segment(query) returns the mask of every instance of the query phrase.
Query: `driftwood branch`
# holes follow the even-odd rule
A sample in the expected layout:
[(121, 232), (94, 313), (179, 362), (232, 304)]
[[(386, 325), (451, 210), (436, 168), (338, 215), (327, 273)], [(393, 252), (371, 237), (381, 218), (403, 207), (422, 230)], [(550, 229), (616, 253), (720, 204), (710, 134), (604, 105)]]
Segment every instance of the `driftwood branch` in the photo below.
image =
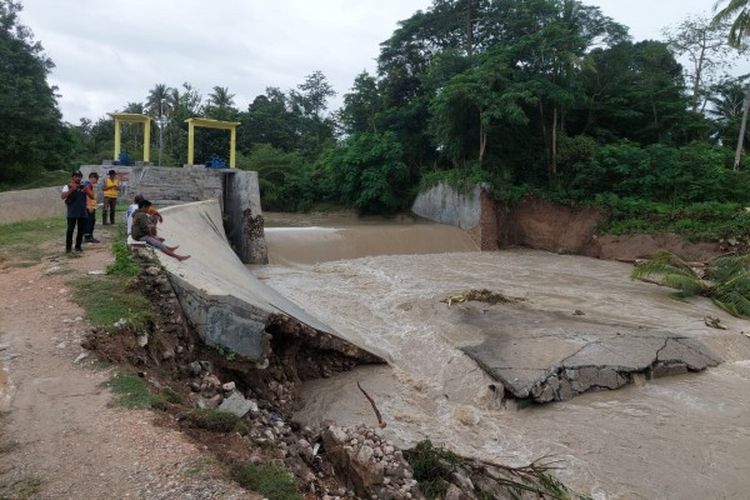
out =
[(375, 402), (371, 396), (364, 390), (357, 380), (357, 386), (369, 402), (372, 407), (375, 414), (377, 418), (378, 422), (380, 428), (385, 428), (387, 424), (384, 421), (381, 413), (378, 409)]

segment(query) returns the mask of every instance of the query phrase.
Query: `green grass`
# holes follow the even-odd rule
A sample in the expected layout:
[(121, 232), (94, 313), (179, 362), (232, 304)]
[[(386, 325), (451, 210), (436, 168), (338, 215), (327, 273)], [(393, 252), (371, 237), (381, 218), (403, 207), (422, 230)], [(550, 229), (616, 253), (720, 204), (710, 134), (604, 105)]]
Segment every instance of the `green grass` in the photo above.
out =
[(15, 481), (0, 481), (0, 500), (24, 500), (29, 499), (40, 493), (45, 480), (35, 476), (31, 476)]
[(235, 432), (246, 433), (247, 429), (245, 422), (234, 414), (213, 409), (196, 409), (185, 414), (185, 418), (192, 426), (214, 432)]
[(163, 402), (163, 397), (152, 393), (148, 385), (144, 379), (135, 375), (127, 373), (117, 373), (108, 381), (102, 385), (108, 387), (113, 393), (115, 397), (114, 404), (121, 407), (134, 409), (159, 407)]
[(0, 191), (18, 190), (31, 189), (45, 187), (63, 186), (71, 179), (71, 172), (67, 170), (40, 170), (27, 177), (22, 181), (11, 183), (0, 183)]
[(64, 249), (64, 241), (67, 222), (64, 217), (55, 217), (51, 218), (43, 218), (6, 224), (0, 224), (0, 260), (22, 258), (26, 261), (38, 261), (47, 254), (55, 253), (41, 249), (40, 245), (48, 241), (55, 240), (60, 241), (60, 250)]
[(428, 439), (417, 444), (413, 452), (406, 455), (413, 471), (414, 479), (418, 481), (421, 490), (428, 499), (442, 498), (448, 490), (448, 484), (447, 480), (454, 471), (458, 460), (456, 455), (451, 451), (441, 447), (435, 446)]
[(140, 266), (135, 260), (132, 254), (128, 248), (124, 236), (115, 241), (112, 245), (112, 252), (115, 258), (113, 262), (106, 267), (107, 274), (111, 275), (133, 277), (137, 276), (140, 271)]
[(304, 499), (297, 489), (292, 476), (287, 470), (281, 467), (272, 465), (261, 465), (245, 464), (232, 469), (232, 478), (245, 488), (255, 491), (263, 495), (270, 500), (300, 500)]
[(148, 325), (153, 319), (153, 306), (142, 293), (134, 289), (131, 280), (114, 275), (88, 276), (72, 280), (68, 284), (74, 288), (73, 300), (79, 305), (85, 309), (87, 318), (95, 325), (105, 328), (111, 328), (113, 324), (123, 318), (132, 328), (142, 328)]
[(619, 235), (639, 233), (652, 234), (661, 234), (670, 233), (677, 234), (691, 241), (713, 241), (723, 238), (744, 238), (750, 235), (750, 214), (742, 204), (713, 202), (695, 203), (678, 206), (634, 198), (620, 198), (613, 195), (600, 195), (592, 206), (603, 206), (609, 211), (611, 216), (608, 222), (599, 228), (599, 233)]

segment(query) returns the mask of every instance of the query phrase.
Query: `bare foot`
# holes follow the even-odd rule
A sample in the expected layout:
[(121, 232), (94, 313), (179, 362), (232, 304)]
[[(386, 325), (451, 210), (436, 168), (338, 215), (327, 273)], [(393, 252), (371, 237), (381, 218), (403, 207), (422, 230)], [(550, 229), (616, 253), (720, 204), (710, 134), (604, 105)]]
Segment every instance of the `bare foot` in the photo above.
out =
[(186, 256), (176, 256), (179, 261), (183, 261), (188, 259), (192, 256), (188, 255)]

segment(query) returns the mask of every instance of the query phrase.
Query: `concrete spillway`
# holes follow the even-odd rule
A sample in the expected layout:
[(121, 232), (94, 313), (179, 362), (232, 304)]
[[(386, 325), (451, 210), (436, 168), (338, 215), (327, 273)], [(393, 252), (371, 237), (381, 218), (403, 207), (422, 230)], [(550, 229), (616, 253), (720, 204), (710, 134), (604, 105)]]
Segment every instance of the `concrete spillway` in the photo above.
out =
[(316, 343), (325, 345), (346, 355), (372, 361), (377, 358), (347, 341), (336, 336), (332, 329), (306, 312), (300, 307), (264, 284), (253, 275), (235, 254), (224, 233), (222, 215), (218, 202), (214, 200), (179, 205), (163, 209), (164, 222), (159, 225), (159, 235), (165, 238), (170, 245), (180, 245), (179, 253), (192, 255), (190, 259), (182, 263), (157, 251), (160, 261), (168, 274), (187, 317), (207, 344), (228, 349), (247, 359), (263, 363), (269, 351), (266, 329), (272, 319), (279, 316), (293, 319), (307, 328), (308, 333), (316, 338)]

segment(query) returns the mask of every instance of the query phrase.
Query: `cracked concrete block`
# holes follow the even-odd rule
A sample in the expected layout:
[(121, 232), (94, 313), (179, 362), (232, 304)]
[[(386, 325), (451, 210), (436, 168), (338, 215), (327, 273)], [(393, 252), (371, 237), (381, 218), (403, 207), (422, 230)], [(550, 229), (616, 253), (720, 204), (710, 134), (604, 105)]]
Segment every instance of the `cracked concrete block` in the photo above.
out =
[(629, 379), (623, 376), (616, 370), (609, 367), (598, 369), (598, 379), (596, 385), (610, 389), (616, 389), (628, 383)]
[(532, 390), (532, 395), (534, 400), (541, 403), (548, 402), (555, 400), (558, 391), (560, 386), (560, 382), (557, 376), (554, 375), (550, 377), (543, 383), (536, 386)]
[(570, 399), (578, 394), (576, 392), (572, 387), (570, 382), (563, 378), (560, 382), (560, 386), (558, 392), (558, 399), (562, 401)]
[(706, 347), (701, 344), (690, 339), (682, 338), (678, 339), (669, 339), (664, 346), (659, 352), (656, 361), (665, 363), (680, 362), (686, 364), (688, 369), (695, 371), (702, 370), (709, 366), (716, 366), (718, 361), (713, 353)]
[(688, 368), (686, 364), (682, 363), (658, 363), (653, 366), (651, 373), (651, 377), (656, 378), (684, 374), (688, 372)]

